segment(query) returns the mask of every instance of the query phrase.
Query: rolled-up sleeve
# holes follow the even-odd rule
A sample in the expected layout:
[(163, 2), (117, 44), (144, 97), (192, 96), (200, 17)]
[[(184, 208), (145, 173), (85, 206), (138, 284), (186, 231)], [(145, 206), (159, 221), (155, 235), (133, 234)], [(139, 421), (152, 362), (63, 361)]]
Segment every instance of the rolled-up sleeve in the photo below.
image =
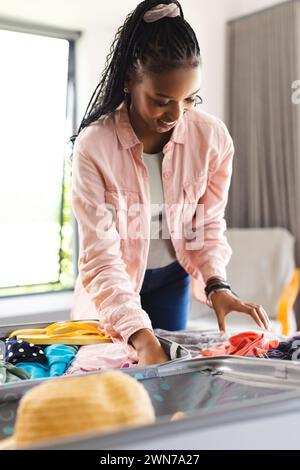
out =
[(226, 280), (226, 267), (231, 259), (232, 251), (227, 241), (225, 233), (227, 227), (225, 219), (225, 211), (228, 200), (228, 195), (231, 181), (234, 147), (232, 139), (226, 127), (220, 120), (216, 130), (218, 142), (218, 155), (214, 167), (210, 169), (206, 191), (199, 201), (204, 207), (204, 247), (199, 251), (198, 266), (205, 284), (210, 277), (220, 276)]
[(104, 179), (98, 166), (82, 147), (75, 142), (73, 155), (71, 197), (72, 208), (78, 224), (79, 236), (79, 253), (78, 268), (82, 284), (96, 308), (105, 332), (115, 338), (122, 339), (127, 342), (133, 333), (144, 328), (153, 329), (148, 315), (141, 307), (140, 295), (135, 292), (124, 262), (121, 255), (120, 244), (120, 237), (111, 211), (105, 202), (105, 188)]

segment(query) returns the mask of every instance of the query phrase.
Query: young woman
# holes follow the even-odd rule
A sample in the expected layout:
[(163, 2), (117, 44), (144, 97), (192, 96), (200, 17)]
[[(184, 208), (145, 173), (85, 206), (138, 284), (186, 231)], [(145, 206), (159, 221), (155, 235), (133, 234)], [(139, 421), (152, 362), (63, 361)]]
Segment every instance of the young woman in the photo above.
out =
[(72, 208), (78, 222), (80, 243), (79, 274), (76, 284), (72, 319), (100, 318), (105, 331), (115, 338), (130, 343), (137, 351), (140, 365), (164, 362), (167, 358), (153, 332), (153, 328), (180, 330), (185, 328), (188, 316), (191, 284), (196, 298), (204, 302), (208, 300), (216, 314), (221, 332), (225, 332), (225, 316), (232, 311), (240, 311), (251, 316), (260, 327), (269, 328), (268, 316), (262, 307), (254, 303), (244, 302), (235, 295), (226, 281), (226, 266), (230, 258), (231, 250), (224, 235), (226, 227), (224, 216), (230, 182), (234, 149), (231, 137), (222, 121), (194, 108), (200, 100), (198, 95), (201, 78), (201, 62), (199, 45), (194, 32), (185, 19), (179, 2), (145, 0), (131, 13), (117, 33), (100, 82), (91, 99), (77, 136), (73, 136)]

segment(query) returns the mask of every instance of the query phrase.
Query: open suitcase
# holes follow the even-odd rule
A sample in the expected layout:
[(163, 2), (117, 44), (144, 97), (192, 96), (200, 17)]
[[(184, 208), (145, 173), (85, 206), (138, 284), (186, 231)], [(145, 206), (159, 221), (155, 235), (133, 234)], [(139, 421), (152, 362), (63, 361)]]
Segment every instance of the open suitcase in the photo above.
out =
[[(291, 415), (295, 426), (295, 433), (285, 433), (286, 445), (300, 446), (298, 435), (298, 424), (300, 420), (300, 363), (264, 359), (235, 357), (231, 356), (191, 359), (188, 351), (176, 344), (160, 338), (163, 345), (173, 359), (165, 364), (140, 369), (134, 368), (121, 370), (142, 382), (150, 396), (156, 412), (156, 421), (154, 425), (107, 434), (92, 434), (69, 439), (63, 439), (43, 445), (43, 449), (191, 449), (220, 448), (237, 448), (238, 437), (242, 439), (247, 450), (250, 441), (255, 436), (257, 448), (265, 448), (267, 435), (272, 435), (269, 420), (277, 419), (280, 427), (280, 420), (288, 420), (291, 429)], [(29, 389), (44, 380), (57, 380), (53, 379), (31, 380), (0, 386), (0, 411), (1, 437), (7, 437), (8, 428), (13, 429), (18, 403), (22, 395)], [(26, 325), (8, 325), (0, 328), (0, 336), (5, 336), (15, 329), (26, 328)], [(188, 418), (178, 421), (171, 421), (171, 417), (178, 411), (185, 412)], [(279, 430), (272, 438), (272, 445), (279, 449), (275, 436), (280, 436), (282, 446), (285, 440)], [(229, 431), (233, 425), (235, 432), (237, 423), (239, 431), (233, 440)], [(250, 431), (251, 425), (258, 425), (258, 431)], [(49, 325), (44, 323), (33, 327), (43, 327)], [(266, 432), (263, 431), (263, 425), (267, 426)], [(218, 432), (221, 439), (218, 445)]]

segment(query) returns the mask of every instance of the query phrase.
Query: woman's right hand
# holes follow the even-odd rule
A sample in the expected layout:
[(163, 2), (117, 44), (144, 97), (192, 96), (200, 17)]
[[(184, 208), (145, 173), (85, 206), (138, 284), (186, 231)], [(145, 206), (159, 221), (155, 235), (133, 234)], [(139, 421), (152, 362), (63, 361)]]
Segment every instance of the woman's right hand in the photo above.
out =
[(169, 361), (169, 357), (167, 355), (164, 351), (160, 343), (151, 330), (146, 329), (142, 329), (135, 333), (130, 337), (130, 342), (137, 351), (138, 359), (138, 366), (141, 367), (150, 365), (159, 364)]

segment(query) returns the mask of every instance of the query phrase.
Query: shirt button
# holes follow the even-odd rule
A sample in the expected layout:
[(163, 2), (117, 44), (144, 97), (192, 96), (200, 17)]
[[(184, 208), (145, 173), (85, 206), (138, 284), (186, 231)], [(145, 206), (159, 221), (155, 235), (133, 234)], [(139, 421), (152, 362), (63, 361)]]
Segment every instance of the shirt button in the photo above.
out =
[(171, 173), (169, 172), (165, 172), (163, 173), (163, 177), (166, 181), (167, 180), (171, 177)]

